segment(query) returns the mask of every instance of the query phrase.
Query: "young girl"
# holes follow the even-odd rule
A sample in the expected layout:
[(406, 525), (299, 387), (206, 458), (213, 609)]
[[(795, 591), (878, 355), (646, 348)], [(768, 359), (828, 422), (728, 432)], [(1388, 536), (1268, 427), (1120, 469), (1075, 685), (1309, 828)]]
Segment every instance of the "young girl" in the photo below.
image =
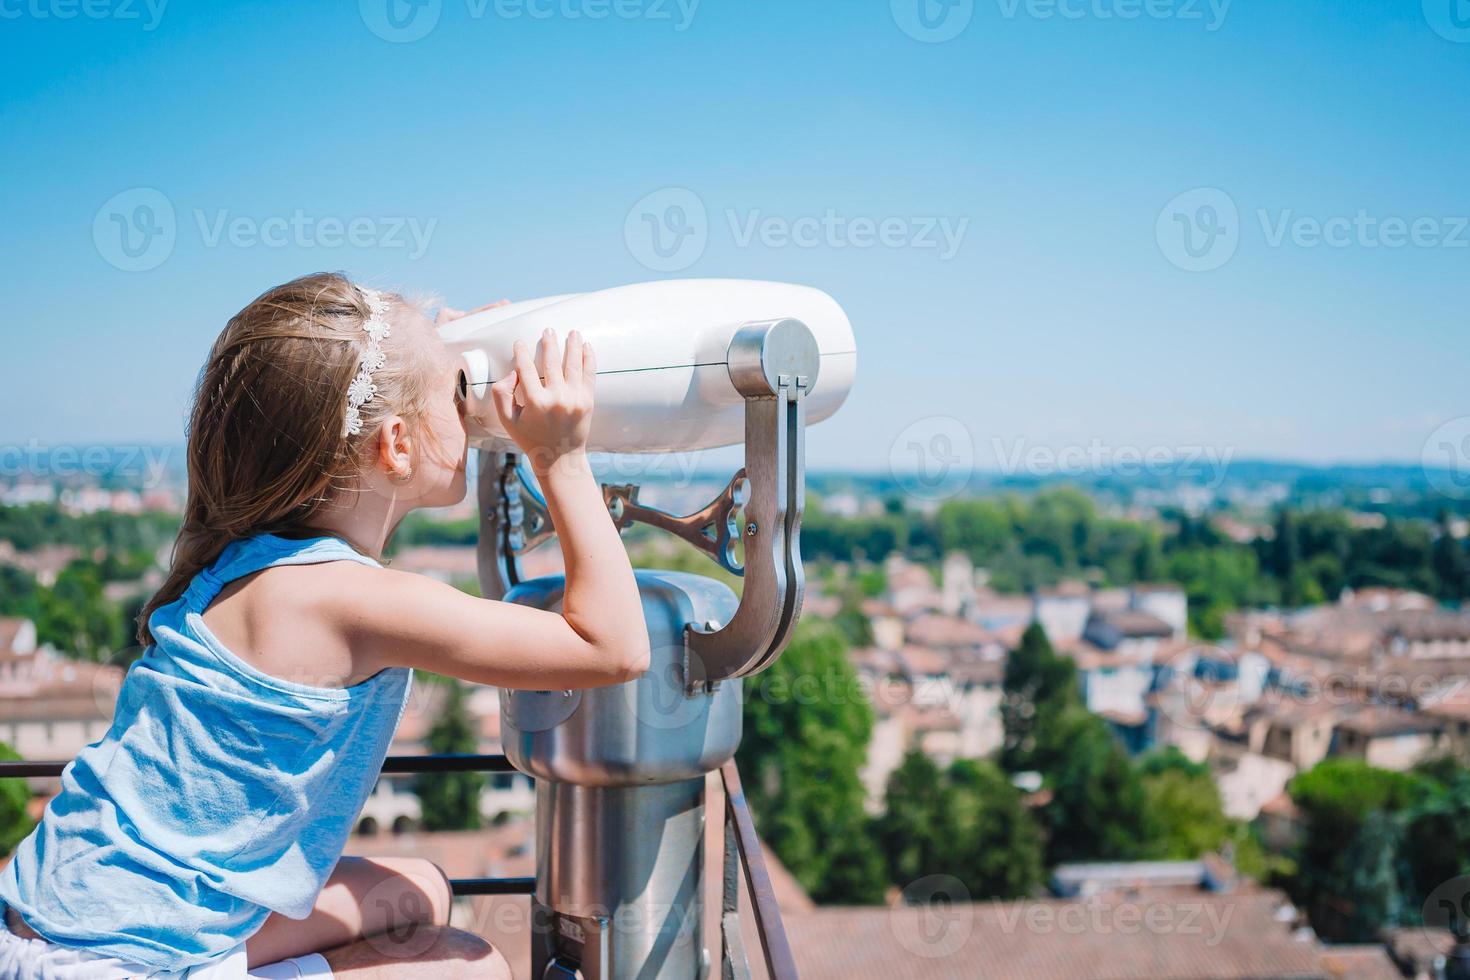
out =
[(646, 670), (648, 643), (633, 572), (588, 466), (585, 447), (593, 405), (595, 355), (574, 330), (562, 348), (550, 331), (532, 352), (517, 344), (513, 372), (492, 387), (494, 409), (535, 470), (561, 540), (567, 580), (562, 614), (476, 598), (431, 579), (382, 567), (382, 549), (408, 511), (458, 502), (466, 492), (467, 439), (455, 363), (424, 313), (401, 297), (360, 287), (340, 275), (318, 273), (267, 291), (231, 320), (214, 345), (196, 391), (188, 437), (189, 489), (170, 575), (139, 618), (144, 655), (126, 675), (109, 733), (65, 768), (61, 791), (0, 876), (0, 978), (229, 977), (509, 977), (503, 958), (479, 938), (447, 927), (451, 897), (444, 874), (428, 862), (341, 858), (344, 842), (375, 781), (408, 696), (412, 667), (510, 688), (557, 689), (615, 684)]

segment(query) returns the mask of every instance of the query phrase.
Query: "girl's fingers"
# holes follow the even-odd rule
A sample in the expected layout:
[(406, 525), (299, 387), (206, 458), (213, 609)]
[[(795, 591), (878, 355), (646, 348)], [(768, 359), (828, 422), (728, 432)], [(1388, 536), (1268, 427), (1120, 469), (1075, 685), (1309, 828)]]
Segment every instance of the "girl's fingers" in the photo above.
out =
[(514, 423), (518, 414), (515, 402), (515, 392), (518, 381), (518, 371), (513, 370), (505, 376), (490, 386), (490, 393), (493, 404), (503, 424)]
[(545, 386), (541, 380), (537, 366), (533, 361), (524, 341), (517, 340), (513, 346), (513, 363), (516, 374), (519, 378), (519, 387), (526, 396), (539, 396), (545, 392)]
[(543, 333), (537, 346), (536, 364), (544, 380), (544, 387), (549, 388), (560, 387), (564, 379), (561, 351), (558, 346), (555, 332), (548, 327)]
[(595, 353), (591, 344), (584, 342), (582, 348), (582, 375), (585, 382), (590, 386), (595, 383), (597, 368)]
[(568, 385), (575, 386), (580, 384), (582, 380), (582, 363), (583, 359), (582, 350), (583, 343), (579, 331), (573, 330), (568, 333), (563, 360), (563, 371), (565, 380)]

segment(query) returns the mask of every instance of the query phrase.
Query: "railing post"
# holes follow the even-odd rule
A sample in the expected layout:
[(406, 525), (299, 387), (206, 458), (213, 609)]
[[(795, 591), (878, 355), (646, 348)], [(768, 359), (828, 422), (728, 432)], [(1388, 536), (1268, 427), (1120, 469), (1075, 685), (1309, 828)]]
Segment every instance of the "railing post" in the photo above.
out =
[(734, 826), (734, 837), (744, 864), (751, 902), (769, 976), (774, 980), (796, 980), (798, 973), (781, 918), (779, 906), (763, 856), (753, 820), (745, 798), (737, 767), (732, 759), (721, 767), (722, 782), (726, 796), (730, 824)]
[(722, 899), (721, 930), (721, 950), (722, 980), (742, 980), (749, 976), (748, 961), (745, 956), (739, 921), (739, 896), (741, 867), (734, 814), (727, 797), (724, 808)]

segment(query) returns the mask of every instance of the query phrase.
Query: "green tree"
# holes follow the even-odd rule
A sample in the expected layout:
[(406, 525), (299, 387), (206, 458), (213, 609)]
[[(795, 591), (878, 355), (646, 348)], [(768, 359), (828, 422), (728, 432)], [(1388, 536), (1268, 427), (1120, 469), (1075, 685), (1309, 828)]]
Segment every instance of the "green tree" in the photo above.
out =
[(886, 575), (881, 567), (868, 566), (858, 571), (853, 577), (862, 598), (876, 598), (883, 595), (887, 587)]
[(946, 812), (950, 803), (950, 795), (943, 772), (928, 755), (912, 749), (889, 776), (885, 794), (885, 810), (874, 822), (874, 831), (887, 859), (888, 873), (893, 882), (906, 884), (926, 875), (950, 870), (949, 849), (953, 841), (947, 835), (949, 829)]
[[(425, 830), (436, 831), (479, 829), (482, 819), (478, 801), (485, 784), (485, 775), (478, 772), (419, 773), (413, 786), (421, 804), (421, 823)], [(430, 752), (436, 754), (470, 754), (477, 751), (478, 741), (474, 728), (474, 720), (468, 709), (465, 686), (456, 680), (447, 678), (441, 682), (445, 693), (444, 706), (428, 733), (426, 741)]]
[(1049, 761), (1037, 755), (1043, 730), (1059, 713), (1079, 700), (1075, 666), (1071, 659), (1057, 656), (1040, 622), (1034, 622), (1024, 631), (1019, 647), (1008, 656), (1003, 677), (1002, 719), (1005, 737), (1001, 758), (1003, 767), (1011, 772), (1045, 768)]
[(1425, 796), (1426, 782), (1420, 775), (1376, 769), (1359, 760), (1329, 758), (1291, 781), (1287, 789), (1302, 815), (1303, 831), (1292, 894), (1306, 911), (1319, 934), (1334, 941), (1368, 941), (1375, 938), (1380, 928), (1395, 921), (1401, 902), (1393, 870), (1399, 859), (1405, 812)]
[(102, 579), (96, 566), (88, 562), (79, 560), (71, 563), (59, 574), (54, 585), (40, 594), (37, 621), (37, 633), (39, 642), (52, 644), (65, 653), (94, 661), (103, 659), (127, 643), (128, 631), (122, 611), (104, 595)]
[(1297, 573), (1301, 558), (1301, 544), (1294, 515), (1288, 508), (1282, 508), (1277, 514), (1271, 548), (1271, 569), (1283, 587), (1283, 600), (1287, 606), (1297, 606), (1302, 603), (1296, 590), (1300, 580)]
[(1348, 568), (1349, 584), (1356, 588), (1379, 586), (1412, 589), (1429, 593), (1437, 591), (1433, 566), (1433, 544), (1430, 524), (1390, 519), (1383, 526), (1366, 528), (1356, 532), (1351, 539), (1352, 554)]
[(1451, 520), (1448, 512), (1442, 510), (1437, 520), (1438, 528), (1433, 550), (1433, 566), (1437, 587), (1438, 597), (1449, 600), (1460, 600), (1470, 595), (1470, 558), (1464, 545), (1452, 535), (1450, 524)]
[(1081, 701), (1073, 662), (1056, 654), (1039, 624), (1032, 623), (1007, 661), (1003, 682), (1002, 719), (1006, 735), (1000, 758), (1006, 771), (1037, 770), (1052, 796), (1040, 812), (1047, 831), (1047, 863), (1071, 860), (1096, 860), (1131, 857), (1140, 852), (1146, 799), (1142, 779), (1131, 759), (1103, 720), (1089, 712)]
[(965, 552), (976, 562), (988, 563), (1011, 542), (1014, 526), (1006, 507), (994, 501), (962, 499), (949, 499), (940, 506), (935, 516), (940, 544), (946, 552), (957, 550)]
[(931, 874), (951, 874), (963, 882), (971, 899), (1008, 898), (1030, 895), (1041, 882), (1043, 873), (1043, 843), (1041, 830), (1004, 772), (993, 764), (976, 760), (959, 760), (944, 771), (920, 751), (910, 751), (889, 778), (884, 814), (875, 820), (875, 832), (888, 860), (888, 873), (895, 884), (904, 885)]
[(1404, 886), (1407, 907), (1419, 909), (1425, 899), (1442, 883), (1470, 872), (1470, 770), (1452, 757), (1446, 756), (1431, 760), (1417, 767), (1415, 773), (1423, 779), (1422, 794), (1406, 814), (1403, 853), (1406, 880)]
[(1318, 890), (1309, 911), (1313, 924), (1325, 938), (1341, 941), (1369, 942), (1378, 938), (1385, 927), (1399, 924), (1404, 904), (1396, 867), (1403, 848), (1403, 822), (1400, 814), (1374, 809), (1365, 814), (1357, 831), (1342, 854), (1315, 879)]
[[(8, 854), (30, 831), (34, 825), (28, 811), (30, 796), (25, 779), (0, 779), (0, 857)], [(7, 744), (0, 742), (0, 761), (18, 761), (21, 757)]]
[(178, 515), (159, 513), (129, 514), (113, 511), (106, 511), (77, 515), (68, 513), (55, 503), (38, 503), (20, 506), (0, 506), (0, 540), (10, 541), (18, 551), (27, 552), (49, 545), (66, 545), (76, 547), (83, 555), (154, 553), (170, 543), (177, 534), (179, 523)]
[(856, 585), (851, 585), (842, 592), (841, 604), (837, 613), (833, 618), (833, 622), (843, 633), (849, 644), (856, 647), (870, 646), (874, 641), (871, 620), (862, 610), (863, 595)]
[(1143, 783), (1137, 768), (1109, 729), (1106, 722), (1074, 703), (1045, 725), (1036, 753), (1048, 763), (1042, 771), (1052, 796), (1041, 812), (1049, 831), (1047, 857), (1049, 865), (1064, 861), (1130, 859), (1142, 853), (1146, 802)]
[(1221, 545), (1214, 547), (1197, 546), (1172, 549), (1168, 554), (1166, 577), (1184, 588), (1188, 598), (1191, 632), (1206, 639), (1215, 639), (1224, 635), (1224, 616), (1231, 610), (1240, 606), (1265, 604), (1276, 601), (1277, 591), (1270, 579), (1262, 574), (1258, 558), (1250, 548), (1233, 545)]
[(745, 734), (737, 758), (747, 797), (763, 838), (808, 892), (820, 902), (870, 903), (880, 901), (886, 884), (882, 859), (872, 839), (864, 806), (865, 790), (859, 775), (873, 727), (873, 710), (862, 696), (842, 632), (830, 623), (802, 620), (788, 649), (772, 668), (747, 682), (744, 711)]
[(391, 556), (407, 548), (424, 545), (456, 545), (473, 547), (479, 539), (479, 519), (474, 516), (446, 520), (421, 511), (408, 514), (394, 532), (387, 550)]
[(1149, 856), (1159, 859), (1187, 860), (1217, 850), (1232, 834), (1232, 824), (1225, 815), (1218, 788), (1207, 766), (1191, 762), (1175, 747), (1171, 746), (1165, 750), (1145, 757), (1140, 764), (1143, 786), (1145, 825), (1143, 839)]
[(1375, 769), (1361, 762), (1330, 759), (1292, 781), (1290, 790), (1306, 822), (1295, 874), (1287, 880), (1294, 898), (1306, 909), (1318, 933), (1335, 941), (1368, 941), (1376, 938), (1385, 926), (1420, 924), (1429, 898), (1439, 887), (1467, 874), (1466, 856), (1470, 853), (1470, 773), (1460, 761), (1448, 756), (1429, 760), (1408, 774)]
[(1045, 843), (1041, 828), (1024, 803), (1023, 795), (1011, 784), (1006, 773), (995, 765), (981, 760), (958, 759), (947, 773), (951, 797), (947, 821), (951, 827), (952, 873), (964, 881), (973, 899), (1022, 897), (1033, 893), (1043, 880)]
[(35, 620), (39, 615), (42, 590), (32, 575), (22, 569), (10, 565), (0, 564), (0, 615), (22, 617)]
[(1316, 554), (1306, 561), (1299, 573), (1305, 587), (1310, 590), (1310, 594), (1304, 596), (1304, 604), (1324, 603), (1335, 600), (1342, 592), (1348, 581), (1345, 569), (1339, 557), (1333, 554)]

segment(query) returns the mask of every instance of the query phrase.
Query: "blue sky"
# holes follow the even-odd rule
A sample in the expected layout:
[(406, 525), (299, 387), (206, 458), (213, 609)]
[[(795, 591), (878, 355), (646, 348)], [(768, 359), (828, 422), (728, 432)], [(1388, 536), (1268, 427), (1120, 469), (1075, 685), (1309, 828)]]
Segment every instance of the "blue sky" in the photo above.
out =
[(1470, 267), (1470, 0), (1054, 0), (921, 0), (830, 0), (373, 0), (321, 3), (0, 0), (0, 191), (7, 326), (0, 443), (176, 441), (193, 377), (223, 321), (265, 287), (310, 270), (342, 269), (377, 284), (438, 293), (457, 306), (671, 276), (734, 276), (806, 282), (831, 292), (849, 311), (860, 345), (859, 381), (846, 407), (808, 439), (813, 465), (881, 469), (939, 433), (968, 440), (981, 467), (1038, 447), (1167, 450), (1207, 445), (1241, 458), (1416, 461), (1438, 426), (1469, 414), (1466, 282)]

